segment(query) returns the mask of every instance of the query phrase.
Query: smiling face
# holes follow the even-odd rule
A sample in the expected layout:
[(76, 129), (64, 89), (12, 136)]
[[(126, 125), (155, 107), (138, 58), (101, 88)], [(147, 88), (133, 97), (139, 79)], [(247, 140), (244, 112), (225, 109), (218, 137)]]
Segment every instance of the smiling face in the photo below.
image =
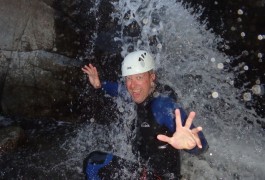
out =
[(152, 85), (155, 79), (155, 75), (154, 73), (149, 71), (149, 72), (142, 73), (133, 75), (126, 76), (126, 86), (128, 91), (132, 98), (134, 102), (138, 104), (143, 102), (153, 90), (153, 86)]

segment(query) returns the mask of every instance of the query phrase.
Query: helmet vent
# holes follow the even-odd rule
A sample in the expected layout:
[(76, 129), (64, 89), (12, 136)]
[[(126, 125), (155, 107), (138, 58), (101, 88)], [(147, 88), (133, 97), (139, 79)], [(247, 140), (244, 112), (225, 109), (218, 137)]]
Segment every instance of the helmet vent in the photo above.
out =
[(142, 54), (141, 53), (142, 58), (145, 58), (146, 54), (146, 53)]
[(143, 60), (140, 56), (138, 61), (144, 61), (144, 58)]

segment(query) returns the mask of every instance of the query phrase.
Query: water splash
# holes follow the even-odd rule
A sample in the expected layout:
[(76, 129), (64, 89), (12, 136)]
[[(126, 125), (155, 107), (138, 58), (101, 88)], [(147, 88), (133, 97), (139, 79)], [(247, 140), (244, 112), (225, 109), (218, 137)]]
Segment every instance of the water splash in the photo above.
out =
[[(210, 148), (206, 154), (200, 157), (191, 157), (190, 155), (183, 153), (183, 172), (185, 177), (192, 179), (238, 179), (245, 178), (262, 179), (265, 175), (263, 169), (263, 163), (265, 159), (264, 150), (264, 132), (257, 123), (258, 118), (253, 110), (245, 108), (243, 101), (247, 98), (241, 95), (241, 91), (233, 87), (234, 75), (228, 71), (229, 63), (234, 59), (217, 50), (218, 44), (223, 41), (220, 37), (214, 34), (209, 30), (205, 30), (205, 26), (197, 21), (198, 13), (193, 15), (179, 3), (173, 0), (163, 1), (156, 0), (152, 1), (129, 0), (111, 2), (116, 9), (111, 16), (118, 19), (121, 30), (114, 39), (122, 44), (122, 56), (124, 56), (130, 51), (140, 49), (144, 49), (151, 52), (155, 57), (159, 79), (164, 82), (172, 86), (179, 95), (180, 101), (188, 112), (192, 110), (197, 112), (196, 125), (202, 125), (206, 136), (209, 142)], [(117, 121), (109, 126), (104, 126), (93, 123), (79, 129), (77, 136), (70, 141), (72, 149), (69, 154), (73, 153), (77, 157), (83, 157), (85, 152), (96, 149), (114, 152), (123, 157), (134, 158), (130, 151), (129, 140), (131, 135), (130, 128), (134, 115), (133, 105), (126, 105), (123, 100), (119, 99), (116, 101), (118, 108), (122, 112)], [(244, 12), (239, 10), (239, 15)], [(129, 109), (129, 111), (123, 111)]]

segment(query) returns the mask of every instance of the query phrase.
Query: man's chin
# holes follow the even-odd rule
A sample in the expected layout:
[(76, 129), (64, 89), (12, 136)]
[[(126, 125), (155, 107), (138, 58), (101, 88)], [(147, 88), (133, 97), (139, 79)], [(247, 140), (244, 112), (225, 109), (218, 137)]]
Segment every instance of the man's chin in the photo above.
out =
[(132, 93), (131, 95), (132, 99), (135, 103), (139, 104), (143, 102), (145, 98), (141, 96), (143, 95), (139, 94), (134, 94)]
[(143, 102), (143, 100), (139, 99), (133, 99), (135, 98), (131, 99), (137, 104), (139, 104)]

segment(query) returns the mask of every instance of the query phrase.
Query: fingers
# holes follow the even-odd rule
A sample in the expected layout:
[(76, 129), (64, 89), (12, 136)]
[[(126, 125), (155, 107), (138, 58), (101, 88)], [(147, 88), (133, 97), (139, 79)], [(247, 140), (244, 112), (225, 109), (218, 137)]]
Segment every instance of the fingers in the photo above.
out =
[(81, 68), (83, 72), (89, 75), (90, 76), (97, 75), (98, 74), (97, 71), (96, 67), (95, 67), (91, 64), (87, 65), (86, 65), (82, 68)]
[(91, 72), (91, 68), (86, 65), (82, 68), (81, 68), (83, 72), (87, 73), (85, 74), (90, 74)]
[(202, 148), (202, 145), (199, 137), (198, 136), (194, 136), (194, 141), (195, 139), (196, 145), (200, 148)]
[(202, 127), (199, 126), (199, 127), (194, 128), (191, 130), (193, 134), (198, 134), (201, 130), (202, 132)]
[[(177, 109), (175, 110), (176, 124), (177, 125), (176, 128), (178, 127), (182, 127), (182, 124), (180, 111), (181, 110)], [(190, 127), (192, 123), (196, 113), (195, 112), (191, 112), (188, 117), (185, 124), (185, 127), (190, 128)]]
[(182, 125), (180, 111), (181, 110), (177, 109), (175, 111), (176, 125), (176, 132), (177, 130), (178, 127), (182, 127)]
[(171, 138), (167, 136), (163, 135), (158, 135), (157, 138), (159, 140), (170, 144)]
[(95, 67), (91, 64), (89, 64), (89, 66), (88, 70), (92, 73), (96, 73), (97, 71), (96, 67)]
[(84, 73), (88, 73), (88, 71), (86, 67), (87, 66), (85, 66), (81, 68)]
[(186, 121), (185, 126), (186, 128), (190, 128), (192, 123), (195, 116), (195, 112), (191, 112), (188, 117)]
[(194, 128), (190, 131), (192, 131), (193, 137), (195, 141), (197, 146), (200, 148), (202, 148), (202, 145), (200, 139), (198, 135), (199, 132), (202, 131), (202, 127), (196, 127), (198, 128)]

